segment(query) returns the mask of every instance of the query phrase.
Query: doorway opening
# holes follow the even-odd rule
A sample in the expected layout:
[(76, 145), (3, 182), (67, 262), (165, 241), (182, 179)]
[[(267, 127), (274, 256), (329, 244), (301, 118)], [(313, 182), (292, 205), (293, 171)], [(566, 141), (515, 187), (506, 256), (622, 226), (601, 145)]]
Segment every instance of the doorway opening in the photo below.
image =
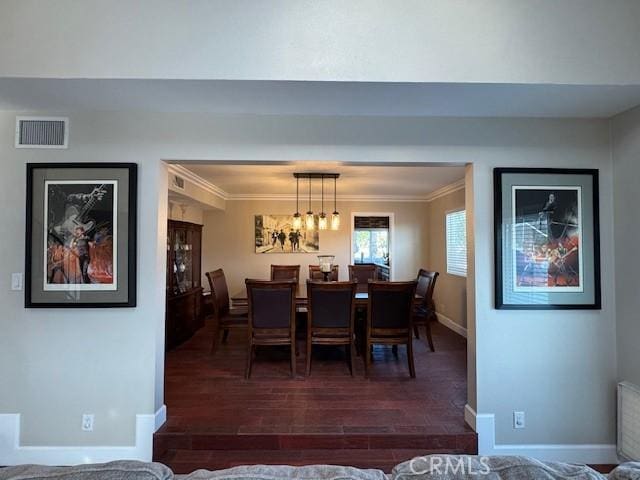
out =
[[(465, 167), (427, 164), (369, 165), (330, 162), (266, 163), (183, 162), (169, 165), (169, 175), (185, 180), (169, 179), (169, 220), (181, 228), (201, 229), (201, 237), (177, 246), (172, 236), (168, 244), (168, 276), (191, 272), (190, 287), (199, 289), (189, 301), (167, 294), (167, 350), (165, 368), (165, 400), (168, 415), (166, 424), (156, 435), (156, 459), (168, 464), (178, 472), (200, 467), (220, 468), (249, 463), (339, 463), (387, 469), (413, 455), (438, 450), (453, 453), (477, 453), (477, 436), (463, 420), (467, 401), (466, 278), (447, 271), (447, 212), (465, 209)], [(231, 308), (244, 308), (246, 299), (245, 278), (270, 279), (270, 265), (299, 265), (299, 282), (304, 285), (320, 255), (334, 255), (338, 280), (349, 279), (349, 265), (367, 263), (379, 266), (381, 280), (399, 281), (414, 280), (420, 269), (438, 273), (431, 304), (429, 322), (434, 352), (430, 347), (424, 323), (412, 336), (417, 378), (409, 378), (406, 349), (376, 344), (371, 352), (359, 352), (352, 377), (345, 349), (337, 346), (313, 346), (313, 367), (309, 376), (304, 375), (306, 308), (297, 308), (298, 375), (292, 379), (289, 374), (290, 351), (285, 348), (257, 348), (250, 380), (244, 378), (247, 355), (247, 329), (218, 328), (208, 274), (221, 269)], [(341, 229), (318, 231), (317, 249), (312, 252), (285, 248), (288, 238), (287, 221), (296, 211), (296, 188), (293, 172), (339, 171), (341, 183), (336, 205), (344, 221)], [(265, 248), (265, 228), (285, 232), (281, 250)], [(363, 355), (373, 355), (369, 379), (363, 376)], [(311, 211), (321, 204), (320, 191), (311, 189)], [(169, 339), (177, 323), (187, 324), (177, 341)]]

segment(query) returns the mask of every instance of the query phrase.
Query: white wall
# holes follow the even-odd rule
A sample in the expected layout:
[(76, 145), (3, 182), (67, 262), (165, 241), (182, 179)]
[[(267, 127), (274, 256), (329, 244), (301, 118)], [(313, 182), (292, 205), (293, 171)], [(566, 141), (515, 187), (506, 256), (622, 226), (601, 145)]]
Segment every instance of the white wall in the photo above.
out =
[(640, 208), (638, 208), (638, 181), (640, 177), (640, 107), (615, 117), (612, 122), (612, 140), (614, 175), (615, 209), (616, 296), (618, 372), (618, 380), (627, 381), (640, 385), (640, 301), (639, 288), (640, 256), (637, 255), (637, 243), (640, 236)]
[[(3, 166), (0, 188), (1, 204), (18, 206), (0, 210), (5, 245), (0, 251), (0, 329), (2, 333), (0, 355), (0, 412), (23, 414), (23, 443), (31, 445), (95, 444), (106, 445), (133, 443), (135, 413), (152, 414), (162, 402), (164, 261), (167, 176), (161, 160), (204, 159), (244, 161), (320, 159), (356, 162), (473, 162), (467, 177), (473, 181), (466, 204), (475, 214), (475, 300), (469, 320), (477, 356), (470, 385), (477, 383), (477, 397), (469, 400), (479, 413), (495, 414), (497, 443), (614, 444), (616, 359), (615, 351), (612, 164), (609, 149), (609, 131), (607, 121), (502, 119), (302, 117), (212, 117), (204, 115), (164, 114), (71, 113), (71, 149), (63, 151), (13, 149), (14, 115), (0, 114), (0, 156)], [(23, 270), (25, 163), (32, 161), (134, 161), (140, 164), (139, 269), (139, 306), (134, 309), (72, 311), (24, 310), (21, 293), (9, 292), (10, 272)], [(583, 167), (601, 169), (601, 209), (603, 309), (599, 311), (535, 312), (494, 311), (493, 306), (492, 168), (499, 166)], [(91, 435), (80, 432), (81, 413), (96, 413), (96, 429)], [(511, 430), (511, 414), (515, 409), (527, 412), (527, 429)]]
[(392, 3), (382, 0), (323, 1), (279, 0), (256, 2), (249, 0), (136, 0), (59, 0), (50, 3), (37, 0), (6, 0), (0, 3), (0, 75), (19, 77), (102, 78), (159, 78), (354, 81), (592, 84), (636, 85), (640, 74), (640, 3), (633, 0), (457, 0), (407, 0)]
[[(158, 152), (134, 140), (134, 136), (110, 127), (110, 120), (95, 115), (75, 116), (73, 146), (68, 150), (16, 150), (10, 138), (14, 135), (15, 116), (2, 111), (0, 115), (0, 152), (3, 173), (0, 182), (0, 198), (4, 249), (0, 249), (0, 303), (2, 310), (0, 317), (0, 413), (22, 413), (20, 439), (22, 445), (47, 445), (62, 446), (85, 445), (134, 445), (137, 414), (155, 414), (155, 391), (163, 391), (155, 375), (157, 368), (156, 355), (160, 353), (164, 334), (162, 323), (164, 308), (164, 259), (158, 254), (167, 248), (162, 233), (166, 231), (166, 174), (162, 175)], [(140, 166), (138, 226), (138, 307), (121, 309), (24, 309), (23, 292), (10, 291), (10, 272), (24, 272), (25, 188), (26, 184), (25, 167), (26, 162), (72, 162), (137, 162)], [(81, 431), (80, 420), (83, 413), (95, 413), (95, 428), (91, 433)], [(77, 461), (92, 457), (86, 454)]]

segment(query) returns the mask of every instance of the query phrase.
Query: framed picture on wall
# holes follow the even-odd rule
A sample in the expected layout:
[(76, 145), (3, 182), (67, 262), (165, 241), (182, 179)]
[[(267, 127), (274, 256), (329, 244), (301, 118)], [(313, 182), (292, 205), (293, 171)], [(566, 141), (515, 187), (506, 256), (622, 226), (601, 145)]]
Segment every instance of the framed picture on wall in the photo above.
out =
[(497, 309), (601, 309), (598, 170), (573, 169), (495, 168), (494, 173), (495, 285), (495, 304)]
[(26, 247), (25, 272), (25, 307), (132, 307), (136, 305), (136, 259), (137, 165), (132, 163), (60, 163), (27, 164)]
[(314, 215), (314, 229), (308, 230), (304, 222), (300, 229), (293, 228), (293, 215), (254, 215), (254, 239), (255, 253), (317, 253), (319, 250), (319, 239), (318, 216)]

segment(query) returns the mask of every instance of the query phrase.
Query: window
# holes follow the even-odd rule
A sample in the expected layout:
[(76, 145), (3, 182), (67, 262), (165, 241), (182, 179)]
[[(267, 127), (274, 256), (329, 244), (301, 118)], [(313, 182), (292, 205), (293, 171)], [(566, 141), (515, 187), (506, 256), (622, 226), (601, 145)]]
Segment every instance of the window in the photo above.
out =
[(389, 249), (388, 234), (388, 230), (362, 229), (354, 230), (354, 244), (353, 248), (354, 254), (354, 263), (385, 263), (388, 256)]
[(363, 217), (357, 216), (354, 219), (353, 242), (352, 248), (353, 254), (353, 263), (367, 263), (388, 264), (389, 256), (389, 217)]
[(446, 214), (446, 251), (447, 273), (462, 276), (466, 276), (467, 272), (466, 214), (465, 210), (450, 212)]

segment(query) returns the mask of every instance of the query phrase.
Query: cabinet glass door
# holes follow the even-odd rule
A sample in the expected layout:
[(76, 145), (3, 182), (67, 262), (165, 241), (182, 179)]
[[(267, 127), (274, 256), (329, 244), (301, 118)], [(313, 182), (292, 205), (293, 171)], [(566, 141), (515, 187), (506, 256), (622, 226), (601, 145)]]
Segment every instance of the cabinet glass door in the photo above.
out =
[(192, 232), (182, 229), (176, 229), (173, 250), (173, 264), (174, 282), (176, 293), (182, 293), (187, 291), (193, 287), (193, 247), (191, 239)]

